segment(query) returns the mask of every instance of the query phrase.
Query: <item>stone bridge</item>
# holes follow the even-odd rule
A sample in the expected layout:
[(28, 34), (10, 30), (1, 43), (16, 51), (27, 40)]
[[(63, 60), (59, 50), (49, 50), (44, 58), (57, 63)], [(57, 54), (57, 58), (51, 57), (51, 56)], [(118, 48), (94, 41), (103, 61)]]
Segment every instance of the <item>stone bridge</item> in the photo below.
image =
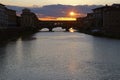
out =
[(63, 29), (66, 29), (66, 31), (69, 31), (70, 28), (72, 28), (76, 29), (77, 28), (76, 25), (76, 21), (56, 21), (50, 20), (52, 21), (40, 21), (39, 23), (40, 27), (39, 28), (40, 30), (44, 28), (48, 28), (50, 32), (51, 30), (52, 32), (53, 28), (60, 27)]

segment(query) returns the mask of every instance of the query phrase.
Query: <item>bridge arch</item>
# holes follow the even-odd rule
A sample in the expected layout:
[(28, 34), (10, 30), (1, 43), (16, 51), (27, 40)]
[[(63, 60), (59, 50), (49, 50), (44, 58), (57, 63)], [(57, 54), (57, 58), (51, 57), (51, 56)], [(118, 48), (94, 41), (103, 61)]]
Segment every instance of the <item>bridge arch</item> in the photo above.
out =
[(41, 31), (45, 31), (46, 32), (50, 30), (47, 28), (43, 28), (39, 30)]
[(44, 28), (48, 28), (50, 30), (48, 31), (53, 31), (54, 28), (61, 27), (61, 28), (67, 30), (65, 31), (70, 31), (68, 30), (72, 27), (70, 26), (75, 26), (75, 22), (77, 21), (40, 21), (40, 27), (39, 28), (40, 30)]

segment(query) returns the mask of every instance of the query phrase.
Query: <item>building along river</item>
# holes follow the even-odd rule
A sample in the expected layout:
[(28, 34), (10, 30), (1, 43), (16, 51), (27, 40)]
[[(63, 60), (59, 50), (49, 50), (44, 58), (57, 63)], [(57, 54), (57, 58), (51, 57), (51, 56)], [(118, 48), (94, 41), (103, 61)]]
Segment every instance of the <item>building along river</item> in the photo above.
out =
[(120, 80), (120, 40), (105, 38), (96, 37), (85, 34), (74, 32), (61, 32), (57, 31), (59, 32), (39, 32), (35, 34), (31, 35), (24, 36), (0, 46), (0, 80)]

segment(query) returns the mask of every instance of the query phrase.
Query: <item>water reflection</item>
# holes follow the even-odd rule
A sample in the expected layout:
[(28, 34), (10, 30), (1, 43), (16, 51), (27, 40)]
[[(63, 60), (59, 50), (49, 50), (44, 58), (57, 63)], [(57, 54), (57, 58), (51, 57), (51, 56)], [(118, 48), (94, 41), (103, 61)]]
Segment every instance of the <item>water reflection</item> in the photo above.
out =
[(110, 80), (108, 79), (115, 80), (119, 80), (120, 78), (120, 63), (118, 62), (120, 58), (120, 53), (119, 55), (120, 49), (120, 41), (118, 40), (114, 40), (110, 39), (93, 37), (85, 34), (75, 33), (77, 32), (72, 33), (68, 32), (55, 32), (53, 33), (49, 32), (41, 33), (42, 32), (32, 35), (28, 35), (21, 37), (16, 41), (12, 41), (0, 47), (0, 80)]
[(120, 78), (120, 74), (119, 76), (120, 72), (120, 63), (118, 62), (120, 58), (120, 53), (119, 55), (120, 49), (119, 44), (120, 46), (120, 41), (118, 40), (103, 38), (95, 38), (97, 37), (93, 38), (92, 42), (93, 46), (91, 47), (93, 47), (93, 51), (94, 55), (93, 54), (94, 58), (94, 62), (91, 62), (91, 63), (94, 67), (94, 68), (100, 76), (99, 75), (100, 80), (111, 80), (109, 79), (114, 80), (119, 80)]
[(21, 38), (21, 40), (28, 41), (35, 40), (37, 38), (33, 36), (36, 34), (25, 34), (27, 35), (23, 35), (19, 38)]
[(6, 75), (5, 71), (6, 71), (7, 58), (6, 57), (6, 49), (7, 43), (5, 44), (0, 45), (0, 80), (4, 80), (4, 78)]
[(75, 32), (75, 29), (71, 28), (70, 27), (69, 32)]
[(74, 80), (78, 80), (78, 76), (77, 78), (78, 74), (79, 67), (78, 63), (79, 64), (76, 59), (71, 58), (69, 63), (68, 66), (68, 71), (71, 77), (68, 79)]
[(60, 27), (55, 27), (57, 28), (53, 28), (53, 31), (58, 32), (62, 32), (66, 30), (64, 29), (63, 29)]

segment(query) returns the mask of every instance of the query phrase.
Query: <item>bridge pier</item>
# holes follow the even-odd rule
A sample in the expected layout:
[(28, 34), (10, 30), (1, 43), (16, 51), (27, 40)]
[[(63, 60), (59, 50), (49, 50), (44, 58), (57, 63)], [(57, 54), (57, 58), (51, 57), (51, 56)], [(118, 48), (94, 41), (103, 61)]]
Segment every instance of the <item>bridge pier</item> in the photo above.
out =
[(69, 32), (69, 28), (64, 29), (67, 31), (65, 32)]
[(52, 32), (52, 28), (49, 28), (49, 32)]

